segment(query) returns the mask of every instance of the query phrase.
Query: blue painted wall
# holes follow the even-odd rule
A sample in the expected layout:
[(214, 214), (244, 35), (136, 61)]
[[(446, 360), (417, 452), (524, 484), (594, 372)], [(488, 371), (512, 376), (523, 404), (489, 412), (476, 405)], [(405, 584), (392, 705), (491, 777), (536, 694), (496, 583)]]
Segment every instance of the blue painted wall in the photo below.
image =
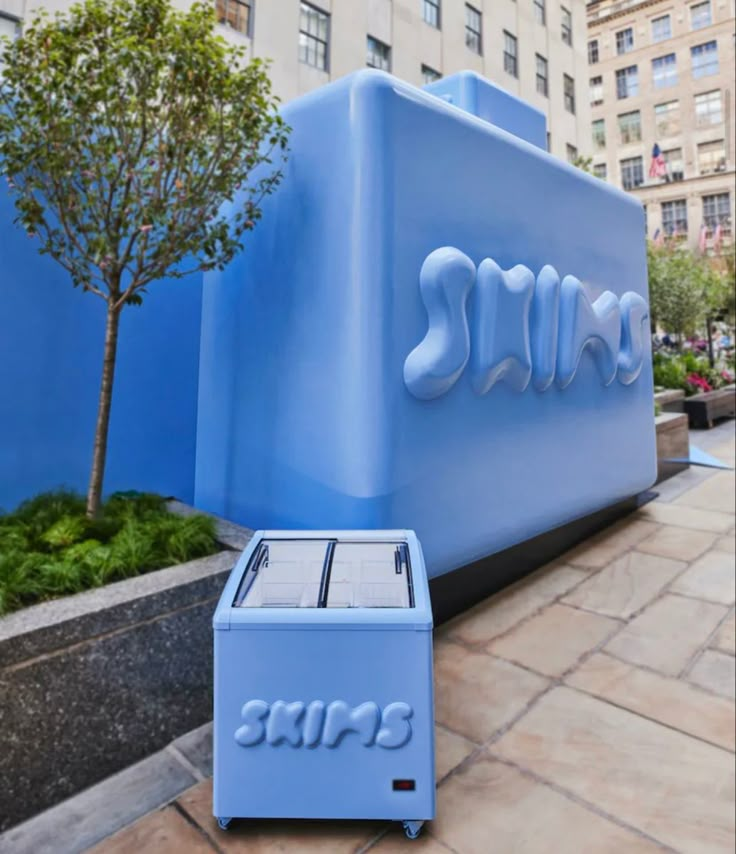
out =
[[(9, 196), (0, 195), (0, 507), (8, 510), (36, 492), (63, 485), (85, 491), (91, 458), (104, 333), (104, 302), (97, 297), (74, 290), (65, 271), (50, 258), (38, 255), (38, 244), (13, 225), (14, 209)], [(105, 492), (121, 489), (153, 490), (192, 501), (193, 488), (201, 303), (201, 276), (153, 284), (143, 306), (124, 309), (121, 325), (118, 366), (113, 399)]]

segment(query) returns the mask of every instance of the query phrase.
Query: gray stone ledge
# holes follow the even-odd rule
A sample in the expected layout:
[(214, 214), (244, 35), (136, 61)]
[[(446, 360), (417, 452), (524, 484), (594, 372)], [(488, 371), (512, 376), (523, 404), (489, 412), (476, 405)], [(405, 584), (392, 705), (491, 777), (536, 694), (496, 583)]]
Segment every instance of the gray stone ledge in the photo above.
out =
[(0, 619), (0, 669), (67, 647), (74, 643), (112, 632), (193, 603), (213, 598), (221, 592), (224, 574), (229, 573), (239, 556), (235, 551), (223, 551), (211, 556), (176, 566), (158, 570), (78, 594), (44, 602), (21, 610)]

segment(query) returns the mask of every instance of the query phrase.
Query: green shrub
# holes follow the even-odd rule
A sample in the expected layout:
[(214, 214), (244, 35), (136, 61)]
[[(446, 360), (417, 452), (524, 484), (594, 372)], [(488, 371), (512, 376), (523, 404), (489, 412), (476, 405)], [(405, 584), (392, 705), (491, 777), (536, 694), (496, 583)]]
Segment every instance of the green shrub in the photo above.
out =
[(115, 493), (103, 504), (100, 516), (94, 520), (86, 519), (84, 498), (73, 493), (63, 490), (40, 495), (22, 504), (12, 514), (0, 514), (0, 615), (48, 599), (78, 592), (149, 571), (211, 554), (217, 550), (214, 522), (210, 517), (197, 514), (186, 517), (168, 513), (163, 497), (144, 493)]

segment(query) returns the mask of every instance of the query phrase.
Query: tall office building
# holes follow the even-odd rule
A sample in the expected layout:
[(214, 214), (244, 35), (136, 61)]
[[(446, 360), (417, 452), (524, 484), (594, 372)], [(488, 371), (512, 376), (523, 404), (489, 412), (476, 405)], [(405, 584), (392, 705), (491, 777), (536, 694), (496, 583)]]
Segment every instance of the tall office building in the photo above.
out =
[(645, 206), (648, 234), (685, 239), (693, 248), (703, 241), (712, 248), (714, 239), (730, 242), (734, 199), (734, 94), (735, 86), (734, 45), (735, 36), (734, 0), (594, 0), (587, 5), (589, 78), (592, 125), (593, 170), (597, 175), (635, 194)]
[[(585, 9), (582, 0), (348, 0), (213, 0), (223, 31), (230, 40), (246, 45), (254, 55), (273, 59), (271, 74), (276, 93), (285, 101), (366, 65), (386, 70), (410, 82), (419, 85), (463, 69), (475, 70), (547, 113), (550, 151), (568, 160), (588, 146), (590, 114), (586, 96), (587, 77)], [(5, 32), (41, 5), (52, 11), (67, 8), (73, 0), (0, 0), (0, 31)], [(176, 0), (184, 7), (188, 0)]]

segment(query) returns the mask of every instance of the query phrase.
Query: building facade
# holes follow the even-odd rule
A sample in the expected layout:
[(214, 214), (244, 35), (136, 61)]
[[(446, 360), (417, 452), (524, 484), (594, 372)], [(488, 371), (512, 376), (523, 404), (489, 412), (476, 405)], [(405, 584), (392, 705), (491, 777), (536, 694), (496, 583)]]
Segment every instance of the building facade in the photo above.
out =
[(734, 137), (735, 133), (734, 0), (595, 0), (587, 4), (589, 77), (591, 112), (591, 143), (594, 173), (636, 195), (645, 206), (648, 236), (658, 241), (667, 238), (686, 240), (692, 247), (716, 248), (731, 241), (735, 171)]
[[(254, 55), (272, 58), (271, 75), (276, 93), (286, 101), (366, 65), (386, 70), (417, 86), (463, 69), (475, 70), (547, 114), (550, 151), (568, 160), (588, 147), (590, 115), (586, 94), (587, 76), (585, 9), (582, 0), (418, 0), (234, 0), (214, 0), (223, 32), (231, 41), (244, 44)], [(0, 0), (0, 31), (5, 33), (40, 5), (52, 11), (68, 8), (73, 0)]]

